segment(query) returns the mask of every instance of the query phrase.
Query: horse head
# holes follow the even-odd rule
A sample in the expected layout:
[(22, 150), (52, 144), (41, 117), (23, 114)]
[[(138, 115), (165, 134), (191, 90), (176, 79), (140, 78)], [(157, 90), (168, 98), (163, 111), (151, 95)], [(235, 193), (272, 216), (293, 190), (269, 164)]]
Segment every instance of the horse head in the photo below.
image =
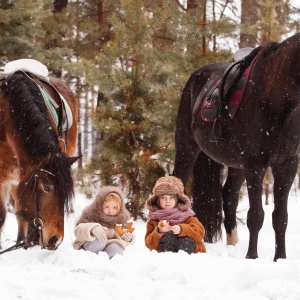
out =
[(35, 245), (40, 245), (44, 248), (51, 250), (55, 250), (61, 243), (64, 237), (64, 215), (73, 211), (72, 201), (74, 194), (74, 186), (73, 179), (71, 175), (71, 165), (80, 157), (68, 157), (64, 152), (58, 152), (48, 158), (42, 160), (37, 164), (22, 169), (25, 173), (20, 175), (21, 179), (17, 188), (17, 193), (16, 214), (19, 226), (18, 241), (25, 240), (25, 247), (29, 247)]

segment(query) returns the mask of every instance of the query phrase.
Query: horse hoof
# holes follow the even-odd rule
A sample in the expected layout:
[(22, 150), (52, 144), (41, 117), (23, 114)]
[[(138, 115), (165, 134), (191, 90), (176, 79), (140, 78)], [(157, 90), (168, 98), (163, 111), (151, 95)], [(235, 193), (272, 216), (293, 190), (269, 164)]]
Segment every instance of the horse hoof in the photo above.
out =
[(247, 254), (246, 257), (246, 259), (257, 259), (258, 257), (258, 255), (253, 255)]
[(286, 255), (283, 255), (279, 257), (277, 256), (275, 256), (273, 260), (275, 262), (277, 262), (278, 259), (286, 259)]
[(227, 244), (228, 246), (230, 245), (235, 246), (239, 241), (238, 232), (236, 226), (231, 232), (231, 234), (227, 233), (226, 236), (227, 240)]

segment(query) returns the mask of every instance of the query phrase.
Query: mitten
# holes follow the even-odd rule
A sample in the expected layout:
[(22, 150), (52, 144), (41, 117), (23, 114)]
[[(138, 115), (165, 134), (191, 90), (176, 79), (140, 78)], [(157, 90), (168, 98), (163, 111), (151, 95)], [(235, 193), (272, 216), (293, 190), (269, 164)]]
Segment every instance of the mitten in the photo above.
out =
[(131, 242), (133, 238), (133, 234), (129, 232), (125, 232), (127, 233), (124, 233), (121, 237), (124, 241), (129, 242)]
[(97, 225), (91, 229), (91, 234), (97, 238), (100, 242), (108, 240), (107, 239), (107, 237), (105, 229), (100, 225)]

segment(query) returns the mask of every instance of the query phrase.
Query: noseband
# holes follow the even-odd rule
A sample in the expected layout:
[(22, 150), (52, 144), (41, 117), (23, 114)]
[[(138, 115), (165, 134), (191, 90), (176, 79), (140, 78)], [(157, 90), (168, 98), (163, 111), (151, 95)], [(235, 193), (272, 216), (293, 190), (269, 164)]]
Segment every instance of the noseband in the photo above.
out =
[(9, 248), (5, 250), (0, 252), (0, 254), (2, 254), (9, 251), (17, 249), (22, 247), (26, 249), (34, 245), (34, 240), (33, 240), (29, 243), (25, 241), (27, 240), (33, 236), (35, 236), (36, 240), (40, 235), (42, 242), (42, 248), (44, 248), (43, 237), (42, 233), (43, 223), (42, 219), (39, 216), (39, 209), (37, 195), (37, 185), (39, 178), (39, 173), (42, 172), (46, 173), (54, 177), (56, 177), (56, 175), (49, 171), (42, 168), (41, 167), (42, 164), (44, 160), (42, 160), (37, 166), (34, 170), (28, 181), (25, 185), (25, 186), (20, 195), (18, 198), (19, 203), (23, 195), (28, 188), (33, 182), (33, 192), (35, 207), (35, 214), (33, 222), (34, 226), (34, 229), (30, 232), (26, 238), (16, 243), (16, 244)]

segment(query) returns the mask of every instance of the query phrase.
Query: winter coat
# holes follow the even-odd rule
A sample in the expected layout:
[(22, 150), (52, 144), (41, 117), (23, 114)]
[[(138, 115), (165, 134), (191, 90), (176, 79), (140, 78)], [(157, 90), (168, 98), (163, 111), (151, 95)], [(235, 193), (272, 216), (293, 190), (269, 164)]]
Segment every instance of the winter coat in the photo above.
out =
[[(76, 250), (80, 249), (83, 244), (88, 241), (93, 241), (97, 238), (96, 237), (91, 235), (91, 229), (96, 226), (100, 224), (98, 223), (94, 223), (90, 222), (92, 223), (81, 223), (77, 225), (74, 231), (74, 232), (76, 239), (73, 245)], [(128, 242), (124, 241), (115, 231), (114, 228), (108, 228), (106, 232), (107, 238), (108, 239), (107, 244), (108, 245), (112, 243), (117, 243), (121, 245), (124, 250), (128, 245), (133, 244), (135, 240), (134, 235), (132, 241)]]
[[(130, 218), (130, 212), (126, 209), (124, 199), (125, 197), (123, 193), (118, 187), (112, 186), (104, 186), (97, 195), (94, 201), (84, 209), (80, 217), (76, 223), (76, 226), (74, 230), (74, 234), (76, 238), (72, 246), (76, 249), (80, 249), (84, 243), (88, 241), (92, 241), (97, 238), (91, 235), (91, 229), (100, 224), (102, 226), (106, 229), (106, 233), (108, 241), (108, 244), (113, 243), (117, 243), (121, 245), (125, 249), (129, 244), (133, 244), (135, 240), (134, 234), (132, 241), (128, 242), (124, 241), (115, 231), (114, 228), (116, 224), (122, 224), (123, 228), (127, 228), (128, 226), (127, 222)], [(109, 216), (105, 214), (102, 210), (102, 206), (106, 196), (111, 193), (117, 193), (121, 197), (122, 201), (120, 208), (120, 212), (115, 216)]]
[[(195, 253), (202, 252), (206, 252), (206, 249), (202, 240), (205, 234), (205, 230), (203, 226), (196, 217), (188, 217), (184, 223), (178, 224), (182, 228), (182, 232), (177, 236), (179, 237), (188, 236), (192, 238), (195, 243)], [(147, 226), (145, 238), (145, 243), (147, 247), (151, 250), (156, 250), (157, 252), (161, 252), (160, 247), (160, 240), (164, 235), (166, 233), (160, 233), (158, 230), (158, 220), (152, 220), (147, 221)]]

